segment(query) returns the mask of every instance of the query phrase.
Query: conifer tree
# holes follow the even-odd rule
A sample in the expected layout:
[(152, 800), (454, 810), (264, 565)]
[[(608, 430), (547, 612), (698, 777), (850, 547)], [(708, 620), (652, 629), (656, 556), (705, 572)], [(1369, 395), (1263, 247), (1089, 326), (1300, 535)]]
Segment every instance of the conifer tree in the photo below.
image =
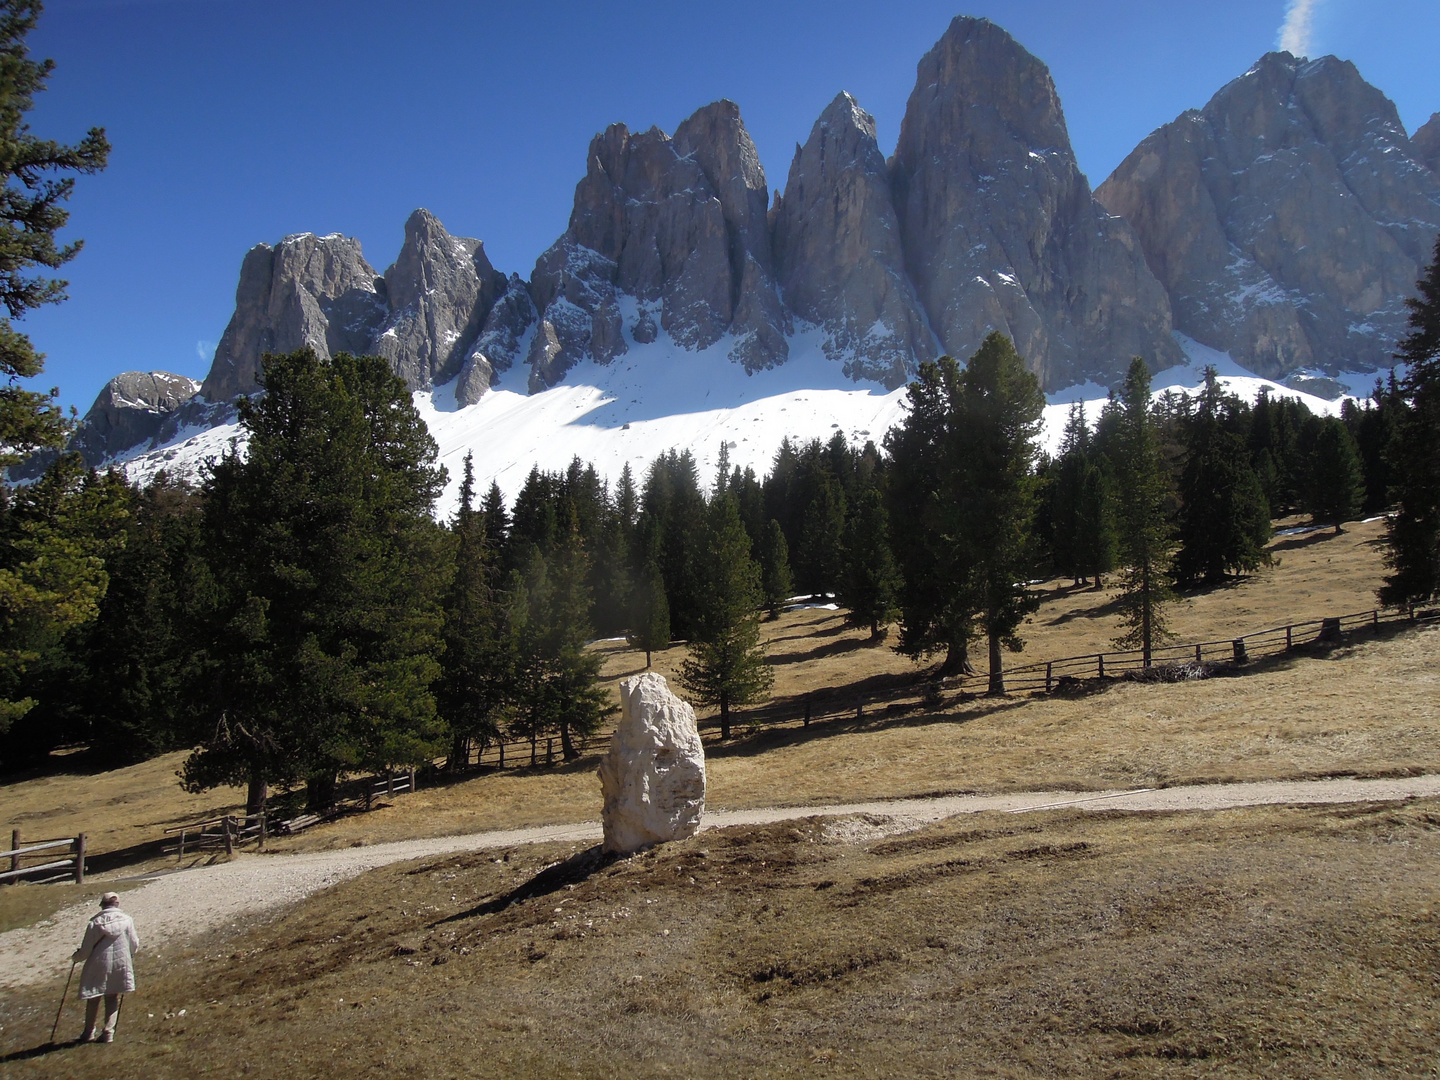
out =
[(759, 610), (762, 594), (759, 568), (750, 556), (750, 543), (732, 497), (715, 498), (709, 509), (702, 567), (704, 589), (688, 659), (681, 665), (680, 682), (699, 704), (718, 706), (722, 740), (731, 735), (731, 707), (754, 702), (767, 694), (773, 682), (773, 672), (765, 659), (765, 647), (760, 635)]
[(215, 465), (205, 487), (203, 542), (217, 585), (217, 602), (198, 643), (204, 660), (193, 682), (208, 731), (183, 771), (189, 790), (249, 782), (251, 810), (263, 804), (267, 784), (306, 781), (314, 808), (329, 805), (339, 771), (422, 764), (436, 754), (443, 733), (429, 688), (436, 678), (444, 575), (443, 536), (430, 514), (446, 474), (436, 464), (437, 449), (405, 386), (382, 359), (340, 353), (323, 361), (309, 348), (265, 359), (261, 379), (265, 395), (239, 401), (241, 423), (249, 438), (244, 457), (233, 449)]
[(1027, 370), (1009, 338), (992, 331), (971, 358), (961, 376), (960, 424), (962, 470), (958, 494), (971, 562), (979, 625), (987, 637), (989, 656), (989, 693), (1004, 694), (1002, 650), (1018, 651), (1024, 646), (1018, 628), (1039, 605), (1039, 597), (1025, 585), (1035, 558), (1032, 527), (1039, 487), (1034, 471), (1044, 400), (1037, 378)]
[(1336, 534), (1341, 533), (1341, 522), (1354, 519), (1359, 512), (1363, 501), (1364, 485), (1357, 447), (1345, 423), (1339, 418), (1330, 417), (1322, 420), (1309, 461), (1308, 506), (1315, 524), (1332, 524)]
[(482, 752), (499, 737), (501, 711), (513, 685), (514, 654), (504, 605), (497, 588), (498, 569), (485, 530), (487, 514), (474, 508), (474, 475), (472, 454), (466, 453), (459, 506), (450, 528), (453, 573), (443, 600), (443, 650), (440, 655), (440, 675), (434, 687), (438, 713), (448, 725), (451, 739), (448, 768), (457, 769), (467, 762), (472, 744)]
[(646, 669), (652, 667), (652, 652), (668, 649), (671, 639), (670, 617), (663, 576), (657, 563), (652, 559), (646, 563), (632, 597), (631, 631), (627, 634), (627, 642), (633, 648), (641, 649), (646, 653)]
[(1270, 510), (1259, 481), (1250, 465), (1249, 452), (1234, 426), (1241, 402), (1221, 389), (1214, 367), (1205, 370), (1205, 384), (1190, 417), (1182, 421), (1185, 457), (1180, 486), (1182, 505), (1179, 526), (1180, 549), (1174, 563), (1176, 579), (1185, 582), (1219, 583), (1227, 572), (1249, 572), (1270, 561), (1265, 549), (1270, 537)]
[(1378, 594), (1385, 604), (1413, 604), (1440, 597), (1440, 239), (1436, 240), (1434, 257), (1417, 284), (1418, 297), (1410, 299), (1409, 333), (1401, 342), (1397, 357), (1408, 366), (1399, 389), (1409, 405), (1397, 421), (1396, 432), (1387, 457), (1394, 472), (1394, 507), (1387, 520), (1386, 565), (1391, 570)]
[(793, 584), (788, 555), (788, 548), (783, 530), (778, 521), (771, 518), (761, 545), (759, 562), (761, 567), (763, 604), (772, 620), (778, 619), (782, 607), (793, 593)]
[(894, 620), (898, 613), (897, 600), (899, 576), (889, 544), (888, 518), (879, 491), (872, 486), (860, 493), (846, 526), (844, 547), (845, 563), (844, 583), (840, 597), (855, 625), (869, 625), (872, 641), (880, 639), (885, 625)]
[(941, 675), (972, 671), (968, 658), (969, 645), (976, 635), (975, 615), (980, 605), (972, 577), (973, 555), (968, 546), (964, 513), (955, 494), (964, 474), (964, 455), (959, 434), (961, 370), (952, 357), (945, 356), (921, 365), (916, 379), (907, 388), (906, 414), (902, 422), (887, 433), (884, 443), (891, 460), (885, 496), (891, 524), (892, 549), (901, 572), (900, 609), (900, 639), (896, 650), (919, 661), (943, 652)]
[(796, 580), (802, 592), (821, 594), (833, 592), (839, 588), (843, 572), (843, 537), (846, 514), (845, 497), (838, 480), (828, 473), (821, 473), (813, 482), (814, 492), (801, 519), (801, 529), (796, 550)]
[(14, 465), (36, 448), (60, 446), (68, 428), (52, 391), (48, 394), (23, 389), (19, 380), (41, 374), (44, 356), (36, 352), (28, 337), (14, 328), (12, 321), (41, 306), (64, 301), (67, 282), (33, 273), (36, 268), (57, 269), (74, 258), (82, 248), (81, 240), (57, 247), (55, 235), (68, 221), (69, 211), (62, 205), (73, 192), (75, 174), (93, 174), (105, 168), (110, 148), (103, 129), (93, 127), (81, 141), (69, 146), (34, 136), (25, 120), (37, 93), (43, 91), (54, 65), (52, 60), (30, 60), (26, 39), (43, 9), (39, 0), (11, 0), (0, 7), (0, 215), (0, 304), (5, 310), (0, 326), (0, 469)]
[(1112, 442), (1117, 479), (1117, 537), (1121, 567), (1121, 635), (1115, 642), (1122, 648), (1142, 650), (1143, 666), (1150, 667), (1154, 644), (1168, 637), (1166, 606), (1175, 599), (1168, 576), (1174, 546), (1173, 531), (1165, 513), (1167, 482), (1158, 439), (1150, 414), (1151, 375), (1144, 359), (1136, 356), (1131, 363), (1119, 399)]
[(1077, 401), (1070, 408), (1058, 455), (1049, 468), (1049, 527), (1051, 535), (1051, 553), (1056, 570), (1071, 577), (1075, 586), (1082, 584), (1085, 576), (1079, 555), (1079, 529), (1082, 495), (1089, 463), (1089, 433), (1083, 402)]
[(1073, 557), (1081, 581), (1093, 577), (1093, 587), (1098, 590), (1103, 587), (1103, 575), (1115, 570), (1117, 548), (1113, 483), (1110, 476), (1108, 460), (1102, 456), (1099, 460), (1087, 461), (1078, 495), (1074, 523)]

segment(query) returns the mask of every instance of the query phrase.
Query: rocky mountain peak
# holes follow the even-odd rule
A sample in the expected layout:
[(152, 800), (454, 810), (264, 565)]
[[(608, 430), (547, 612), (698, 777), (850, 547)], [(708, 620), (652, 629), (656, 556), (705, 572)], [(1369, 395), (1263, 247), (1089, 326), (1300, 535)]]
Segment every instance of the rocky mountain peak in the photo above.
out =
[(363, 257), (359, 240), (337, 234), (321, 237), (309, 233), (289, 236), (274, 247), (263, 243), (249, 250), (242, 264), (234, 314), (222, 337), (201, 392), (210, 401), (226, 401), (257, 390), (261, 358), (266, 352), (282, 353), (308, 346), (324, 357), (340, 351), (365, 352), (386, 313), (385, 284)]
[(989, 20), (957, 16), (935, 47), (920, 61), (890, 171), (907, 269), (943, 349), (967, 357), (994, 328), (1009, 335), (1048, 389), (1084, 380), (1115, 381), (1131, 355), (1143, 355), (1159, 368), (1179, 361), (1166, 295), (1146, 265), (1130, 227), (1098, 206), (1075, 160), (1055, 86), (1045, 65)]
[(1225, 85), (1201, 110), (1188, 112), (1143, 140), (1096, 193), (1102, 202), (1134, 225), (1151, 267), (1170, 293), (1177, 328), (1210, 346), (1229, 351), (1244, 367), (1277, 378), (1302, 368), (1362, 370), (1386, 365), (1406, 316), (1404, 303), (1440, 229), (1440, 177), (1417, 159), (1392, 102), (1362, 78), (1353, 64), (1330, 56), (1308, 61), (1280, 52), (1265, 54), (1247, 73)]
[(1440, 112), (1437, 112), (1411, 136), (1410, 142), (1416, 158), (1436, 173), (1440, 173)]
[(844, 364), (848, 376), (877, 380), (892, 388), (904, 384), (920, 361), (935, 357), (934, 339), (904, 267), (904, 257), (885, 160), (877, 144), (875, 121), (848, 93), (841, 92), (823, 111), (804, 146), (797, 146), (784, 193), (772, 213), (777, 272), (785, 299), (799, 318), (819, 326), (823, 332), (822, 347), (827, 356)]

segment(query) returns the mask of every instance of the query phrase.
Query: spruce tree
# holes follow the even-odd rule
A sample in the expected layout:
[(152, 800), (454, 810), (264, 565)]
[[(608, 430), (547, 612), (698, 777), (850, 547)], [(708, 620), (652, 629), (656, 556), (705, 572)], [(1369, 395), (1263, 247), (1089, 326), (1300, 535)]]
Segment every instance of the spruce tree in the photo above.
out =
[(754, 702), (767, 694), (773, 682), (773, 672), (765, 658), (765, 647), (760, 635), (759, 612), (762, 595), (759, 568), (750, 556), (750, 544), (734, 499), (727, 496), (715, 499), (709, 509), (702, 565), (704, 589), (687, 660), (681, 665), (680, 684), (701, 704), (718, 706), (722, 740), (731, 735), (731, 707)]
[(1358, 450), (1346, 424), (1341, 419), (1332, 417), (1322, 421), (1309, 462), (1308, 506), (1315, 524), (1332, 524), (1336, 534), (1340, 533), (1342, 521), (1355, 519), (1363, 503), (1364, 484)]
[(1086, 575), (1081, 566), (1079, 543), (1081, 504), (1089, 462), (1089, 433), (1083, 402), (1076, 401), (1070, 408), (1058, 455), (1048, 469), (1049, 526), (1051, 554), (1056, 570), (1070, 577), (1075, 586), (1082, 584)]
[(943, 652), (942, 675), (971, 671), (967, 651), (977, 632), (974, 618), (981, 604), (972, 575), (974, 558), (967, 541), (967, 522), (956, 493), (964, 478), (964, 451), (960, 438), (961, 369), (953, 358), (946, 356), (921, 365), (916, 379), (908, 386), (905, 419), (887, 433), (884, 444), (891, 460), (885, 496), (891, 527), (892, 548), (901, 573), (899, 650), (918, 662)]
[(1039, 605), (1039, 597), (1026, 584), (1035, 560), (1032, 526), (1038, 495), (1038, 481), (1034, 471), (1044, 400), (1037, 378), (1027, 370), (1009, 338), (992, 331), (970, 359), (960, 380), (960, 483), (956, 492), (971, 562), (979, 625), (987, 637), (989, 657), (989, 693), (1004, 694), (1002, 650), (1018, 651), (1024, 646), (1018, 628)]
[(263, 360), (263, 396), (239, 401), (240, 421), (249, 439), (244, 455), (233, 449), (214, 466), (205, 486), (202, 536), (207, 560), (216, 578), (217, 599), (196, 644), (204, 657), (193, 683), (207, 728), (200, 746), (185, 764), (184, 781), (190, 791), (248, 781), (250, 809), (263, 805), (267, 784), (306, 781), (314, 808), (330, 804), (338, 772), (423, 764), (437, 753), (443, 732), (429, 688), (436, 678), (444, 575), (443, 535), (430, 514), (445, 479), (433, 441), (404, 384), (381, 358), (338, 354), (326, 361), (308, 348)]
[(1394, 507), (1387, 520), (1385, 565), (1391, 570), (1378, 594), (1383, 603), (1399, 605), (1425, 602), (1440, 596), (1440, 237), (1436, 241), (1434, 258), (1417, 283), (1418, 297), (1410, 299), (1409, 334), (1401, 341), (1397, 357), (1408, 366), (1399, 388), (1408, 406), (1397, 419), (1396, 430), (1387, 457), (1393, 471)]
[(782, 608), (792, 595), (794, 589), (788, 555), (788, 548), (783, 530), (779, 522), (772, 518), (764, 533), (759, 553), (759, 562), (761, 567), (763, 604), (771, 620), (778, 619)]
[(652, 652), (669, 648), (671, 637), (669, 608), (663, 576), (657, 562), (652, 559), (646, 563), (638, 583), (632, 594), (631, 629), (627, 635), (627, 644), (645, 652), (647, 669), (652, 666)]
[(33, 273), (36, 268), (56, 269), (73, 259), (83, 247), (79, 240), (57, 247), (55, 235), (67, 223), (69, 212), (63, 205), (73, 192), (75, 174), (93, 174), (105, 168), (110, 148), (103, 129), (93, 127), (80, 142), (69, 146), (34, 136), (25, 120), (54, 67), (52, 60), (30, 60), (26, 39), (43, 9), (39, 0), (11, 0), (0, 7), (0, 186), (0, 303), (6, 311), (0, 318), (0, 469), (14, 465), (35, 449), (60, 446), (68, 429), (53, 390), (47, 394), (24, 389), (19, 380), (40, 375), (44, 356), (36, 352), (28, 337), (14, 328), (12, 321), (39, 307), (64, 301), (68, 282)]
[(815, 476), (813, 483), (814, 492), (801, 519), (801, 530), (795, 552), (796, 580), (801, 591), (812, 594), (824, 594), (838, 591), (843, 573), (843, 537), (846, 515), (845, 497), (838, 480), (826, 471)]
[(1112, 445), (1117, 479), (1116, 531), (1121, 565), (1121, 593), (1119, 600), (1122, 633), (1115, 641), (1121, 648), (1142, 650), (1143, 666), (1150, 667), (1154, 644), (1168, 638), (1166, 606), (1175, 599), (1168, 575), (1174, 546), (1173, 531), (1166, 514), (1167, 480), (1158, 437), (1150, 413), (1151, 376), (1144, 359), (1136, 356), (1130, 366), (1118, 401)]
[(1191, 415), (1182, 421), (1185, 457), (1180, 486), (1182, 504), (1178, 537), (1181, 546), (1173, 564), (1178, 581), (1217, 583), (1229, 572), (1249, 572), (1270, 561), (1265, 549), (1270, 537), (1270, 512), (1261, 485), (1250, 464), (1250, 453), (1235, 429), (1241, 402), (1221, 389), (1214, 367), (1206, 369), (1204, 386)]
[(899, 576), (889, 544), (888, 517), (879, 491), (872, 486), (860, 493), (846, 526), (844, 543), (845, 573), (840, 600), (849, 611), (852, 624), (869, 626), (872, 641), (880, 639), (885, 625), (894, 620), (898, 613), (897, 600)]
[(1103, 575), (1115, 570), (1117, 543), (1115, 525), (1114, 485), (1109, 472), (1109, 461), (1102, 456), (1099, 460), (1087, 461), (1079, 489), (1074, 522), (1073, 556), (1080, 579), (1093, 578), (1093, 587), (1098, 590), (1103, 587)]
[(485, 532), (486, 514), (474, 508), (474, 475), (472, 454), (466, 453), (458, 511), (451, 525), (452, 576), (442, 602), (444, 617), (439, 677), (434, 688), (438, 712), (449, 728), (451, 743), (448, 768), (457, 769), (467, 762), (472, 745), (482, 752), (500, 736), (500, 714), (513, 685), (514, 654), (503, 600), (498, 594), (496, 561)]

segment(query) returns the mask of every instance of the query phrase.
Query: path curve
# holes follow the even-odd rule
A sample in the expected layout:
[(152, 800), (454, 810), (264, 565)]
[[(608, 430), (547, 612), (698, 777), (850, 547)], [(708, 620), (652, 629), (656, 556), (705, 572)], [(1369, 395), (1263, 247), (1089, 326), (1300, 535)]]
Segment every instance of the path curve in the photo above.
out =
[[(289, 906), (320, 890), (377, 867), (411, 859), (550, 841), (569, 842), (600, 840), (600, 822), (485, 832), (388, 843), (315, 853), (243, 855), (227, 863), (159, 873), (125, 895), (123, 905), (139, 926), (145, 954), (158, 955), (194, 936)], [(864, 840), (962, 814), (989, 811), (1020, 813), (1056, 808), (1136, 811), (1203, 811), (1271, 804), (1323, 804), (1402, 800), (1440, 795), (1440, 773), (1415, 777), (1366, 780), (1270, 781), (1092, 792), (1026, 792), (995, 795), (967, 795), (715, 812), (705, 815), (703, 829), (770, 823), (814, 816), (875, 819), (875, 825), (832, 832), (838, 839)], [(88, 903), (67, 908), (38, 924), (0, 934), (0, 988), (28, 985), (63, 974), (93, 906)]]

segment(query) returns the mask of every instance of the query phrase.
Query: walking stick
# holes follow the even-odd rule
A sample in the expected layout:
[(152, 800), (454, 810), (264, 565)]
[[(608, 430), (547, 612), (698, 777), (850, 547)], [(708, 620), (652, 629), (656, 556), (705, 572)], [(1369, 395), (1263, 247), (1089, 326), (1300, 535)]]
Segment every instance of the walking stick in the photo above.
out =
[(65, 986), (55, 1020), (49, 1042), (53, 1045), (55, 1041), (55, 1036), (58, 1029), (58, 1025), (66, 998), (68, 995), (68, 988), (73, 978), (73, 972), (78, 961), (72, 960), (72, 965)]

